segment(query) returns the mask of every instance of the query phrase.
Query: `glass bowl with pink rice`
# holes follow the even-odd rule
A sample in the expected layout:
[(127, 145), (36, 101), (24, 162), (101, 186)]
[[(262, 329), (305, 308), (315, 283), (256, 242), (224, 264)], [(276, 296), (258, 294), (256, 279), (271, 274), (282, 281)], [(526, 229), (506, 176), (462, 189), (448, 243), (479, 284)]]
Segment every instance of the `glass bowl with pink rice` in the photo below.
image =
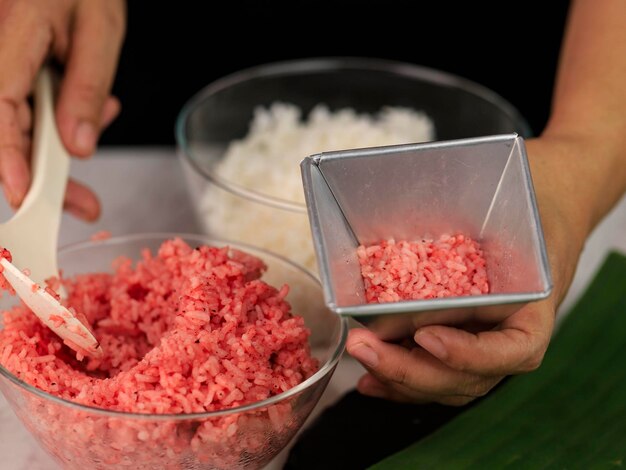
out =
[[(299, 384), (263, 400), (213, 412), (166, 414), (126, 412), (89, 406), (64, 399), (30, 385), (13, 374), (0, 364), (0, 389), (21, 421), (48, 453), (68, 469), (192, 469), (261, 468), (269, 463), (287, 444), (302, 426), (326, 388), (345, 346), (348, 322), (325, 309), (320, 284), (310, 272), (283, 258), (261, 249), (198, 235), (174, 234), (138, 234), (80, 243), (62, 248), (59, 253), (59, 264), (65, 278), (85, 273), (111, 272), (113, 260), (121, 256), (137, 260), (144, 248), (156, 252), (164, 241), (179, 237), (192, 247), (204, 245), (233, 248), (261, 259), (268, 268), (260, 279), (279, 290), (284, 283), (290, 286), (286, 299), (293, 314), (301, 316), (310, 332), (309, 340), (311, 355), (319, 363), (317, 370)], [(3, 312), (14, 299), (4, 295), (1, 304)]]

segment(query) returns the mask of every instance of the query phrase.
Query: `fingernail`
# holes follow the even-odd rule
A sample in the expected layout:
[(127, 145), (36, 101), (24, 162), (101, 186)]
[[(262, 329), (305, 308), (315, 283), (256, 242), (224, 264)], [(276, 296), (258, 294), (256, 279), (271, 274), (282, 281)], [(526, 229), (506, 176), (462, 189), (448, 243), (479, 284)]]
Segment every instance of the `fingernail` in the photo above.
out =
[(415, 336), (416, 343), (436, 357), (442, 360), (446, 359), (448, 355), (447, 349), (438, 336), (426, 332), (422, 333), (418, 331)]
[(364, 343), (359, 343), (348, 350), (349, 354), (365, 365), (369, 367), (375, 367), (378, 365), (379, 359), (377, 354), (371, 347)]
[(74, 142), (77, 148), (81, 151), (87, 153), (92, 153), (95, 149), (97, 138), (97, 134), (92, 124), (86, 121), (81, 121), (78, 125), (75, 132), (75, 137)]

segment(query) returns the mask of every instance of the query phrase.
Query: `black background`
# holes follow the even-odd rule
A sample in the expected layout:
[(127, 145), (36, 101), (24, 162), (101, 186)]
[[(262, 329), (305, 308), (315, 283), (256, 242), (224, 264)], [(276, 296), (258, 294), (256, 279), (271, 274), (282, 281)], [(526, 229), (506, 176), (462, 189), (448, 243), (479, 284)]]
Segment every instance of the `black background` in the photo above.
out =
[(547, 121), (554, 78), (568, 3), (562, 0), (517, 2), (415, 1), (353, 1), (230, 2), (178, 0), (165, 2), (130, 0), (128, 4), (128, 31), (113, 92), (122, 100), (123, 112), (103, 137), (102, 144), (131, 145), (173, 145), (175, 117), (186, 100), (211, 81), (240, 69), (272, 61), (309, 57), (334, 56), (352, 56), (375, 57), (404, 61), (447, 71), (471, 79), (497, 92), (517, 107), (530, 123), (535, 133), (539, 133)]

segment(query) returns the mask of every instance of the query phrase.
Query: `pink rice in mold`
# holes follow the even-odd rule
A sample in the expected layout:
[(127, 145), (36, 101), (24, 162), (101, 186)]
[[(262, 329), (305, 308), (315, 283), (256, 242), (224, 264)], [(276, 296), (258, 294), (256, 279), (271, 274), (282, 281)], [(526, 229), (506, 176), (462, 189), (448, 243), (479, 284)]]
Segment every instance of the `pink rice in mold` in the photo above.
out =
[(413, 241), (396, 241), (392, 239), (367, 246), (359, 245), (357, 252), (365, 287), (366, 299), (368, 303), (379, 303), (487, 294), (489, 289), (485, 258), (478, 242), (462, 234), (452, 235), (442, 235), (438, 240), (424, 239)]

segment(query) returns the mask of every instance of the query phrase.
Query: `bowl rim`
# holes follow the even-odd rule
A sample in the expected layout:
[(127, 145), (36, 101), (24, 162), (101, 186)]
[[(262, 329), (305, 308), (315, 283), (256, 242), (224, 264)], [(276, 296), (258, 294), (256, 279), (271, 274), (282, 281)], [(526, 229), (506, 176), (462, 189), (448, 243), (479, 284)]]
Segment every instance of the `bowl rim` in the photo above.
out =
[[(111, 410), (80, 404), (51, 394), (35, 387), (17, 377), (0, 364), (0, 374), (18, 387), (41, 398), (72, 409), (113, 418), (129, 418), (141, 420), (164, 421), (176, 421), (212, 418), (241, 413), (264, 408), (289, 398), (308, 388), (333, 372), (345, 349), (348, 331), (348, 323), (345, 317), (337, 316), (340, 329), (337, 344), (331, 354), (318, 371), (302, 382), (288, 390), (264, 400), (222, 410), (208, 412), (169, 414), (140, 413)], [(148, 232), (115, 236), (105, 240), (88, 240), (71, 243), (59, 248), (59, 252), (79, 250), (96, 245), (112, 245), (141, 240), (166, 240), (178, 237), (184, 240), (193, 239), (230, 246), (237, 249), (248, 250), (253, 253), (257, 252), (275, 259), (297, 270), (321, 287), (320, 282), (312, 272), (305, 268), (282, 256), (261, 248), (247, 244), (201, 234), (168, 232)]]
[(527, 137), (533, 135), (530, 126), (521, 113), (508, 101), (491, 89), (463, 77), (441, 70), (405, 62), (374, 58), (345, 56), (347, 57), (318, 57), (267, 63), (244, 69), (217, 79), (210, 83), (195, 94), (185, 103), (177, 117), (175, 125), (175, 135), (179, 157), (189, 164), (194, 171), (224, 190), (249, 200), (292, 212), (307, 213), (306, 204), (268, 195), (245, 187), (216, 175), (215, 172), (207, 171), (197, 164), (198, 159), (190, 149), (185, 130), (189, 118), (205, 99), (225, 89), (252, 79), (284, 75), (295, 75), (313, 72), (335, 71), (359, 69), (391, 73), (408, 78), (419, 79), (432, 83), (463, 90), (481, 98), (499, 108), (521, 127), (516, 131), (521, 135)]

